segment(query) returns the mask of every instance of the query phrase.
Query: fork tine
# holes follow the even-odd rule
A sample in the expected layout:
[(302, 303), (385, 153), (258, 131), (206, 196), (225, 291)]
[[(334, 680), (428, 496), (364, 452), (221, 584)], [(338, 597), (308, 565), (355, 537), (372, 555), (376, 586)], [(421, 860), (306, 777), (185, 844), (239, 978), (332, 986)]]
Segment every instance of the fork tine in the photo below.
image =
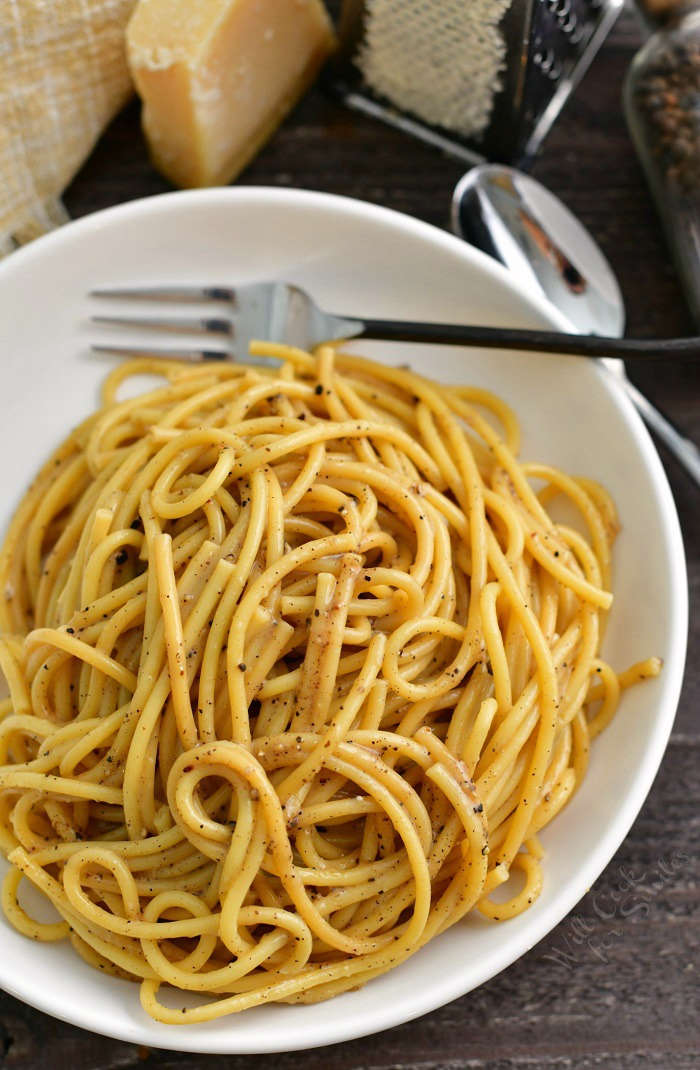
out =
[(235, 334), (233, 324), (227, 319), (212, 317), (190, 317), (175, 319), (171, 319), (155, 317), (122, 317), (97, 315), (90, 318), (92, 322), (104, 325), (127, 327), (133, 327), (173, 332), (188, 331), (209, 334), (216, 334), (230, 336)]
[(236, 290), (230, 287), (208, 286), (201, 287), (195, 286), (172, 286), (164, 285), (151, 287), (111, 288), (101, 288), (90, 291), (91, 297), (164, 301), (206, 301), (210, 300), (225, 301), (235, 304), (236, 296)]
[(209, 361), (235, 361), (234, 355), (229, 351), (225, 350), (199, 349), (168, 349), (162, 348), (154, 349), (138, 346), (124, 346), (104, 344), (92, 344), (90, 348), (95, 352), (131, 357), (141, 357), (168, 360), (179, 360), (194, 363)]

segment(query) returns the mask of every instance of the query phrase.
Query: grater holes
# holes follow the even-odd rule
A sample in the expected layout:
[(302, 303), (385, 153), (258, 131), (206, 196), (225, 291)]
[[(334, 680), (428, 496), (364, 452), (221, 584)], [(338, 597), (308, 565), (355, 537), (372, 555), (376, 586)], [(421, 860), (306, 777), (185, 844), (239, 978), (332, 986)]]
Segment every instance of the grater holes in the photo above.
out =
[(563, 71), (552, 48), (547, 48), (544, 52), (540, 50), (536, 51), (533, 57), (533, 63), (541, 72), (545, 76), (553, 81), (557, 81)]
[(577, 29), (578, 23), (577, 16), (573, 4), (573, 0), (540, 0), (544, 3), (548, 10), (556, 19), (562, 32), (568, 36), (573, 33)]
[(562, 32), (568, 36), (574, 35), (578, 27), (578, 24), (576, 14), (572, 11), (566, 20), (561, 25)]
[(583, 23), (579, 23), (570, 34), (569, 38), (571, 45), (578, 45), (584, 38), (586, 34), (586, 25)]
[(354, 59), (366, 85), (382, 99), (430, 124), (468, 136), (479, 136), (488, 126), (495, 96), (501, 88), (506, 61), (506, 47), (500, 23), (513, 0), (413, 0), (364, 0), (364, 34)]

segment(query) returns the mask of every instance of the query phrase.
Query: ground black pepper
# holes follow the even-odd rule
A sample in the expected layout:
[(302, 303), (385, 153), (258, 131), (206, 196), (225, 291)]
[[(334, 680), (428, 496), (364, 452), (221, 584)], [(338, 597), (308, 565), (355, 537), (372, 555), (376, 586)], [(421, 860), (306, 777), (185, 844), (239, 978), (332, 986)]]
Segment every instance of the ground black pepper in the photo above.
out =
[(656, 203), (689, 305), (695, 319), (700, 325), (700, 260), (698, 253), (700, 234), (700, 0), (670, 0), (662, 5), (639, 0), (640, 5), (657, 24), (656, 31), (635, 58), (626, 79), (624, 97), (628, 126)]
[(646, 128), (647, 147), (665, 180), (686, 194), (697, 194), (700, 180), (700, 32), (697, 37), (663, 34), (655, 49), (651, 50), (646, 63), (639, 72), (633, 88), (634, 103)]

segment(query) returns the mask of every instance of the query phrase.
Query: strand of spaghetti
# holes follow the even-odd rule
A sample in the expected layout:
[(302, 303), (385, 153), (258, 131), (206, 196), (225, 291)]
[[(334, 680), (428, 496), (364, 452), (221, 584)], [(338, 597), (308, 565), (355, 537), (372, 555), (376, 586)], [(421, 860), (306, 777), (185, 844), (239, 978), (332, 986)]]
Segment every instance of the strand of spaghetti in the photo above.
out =
[[(304, 801), (316, 775), (322, 766), (329, 752), (333, 752), (335, 745), (343, 739), (357, 718), (362, 705), (381, 668), (386, 641), (384, 635), (374, 635), (368, 648), (366, 661), (339, 710), (309, 756), (290, 774), (276, 786), (278, 797), (285, 806), (288, 820), (293, 820)], [(313, 721), (310, 728), (314, 730)]]
[(269, 593), (273, 586), (308, 560), (325, 556), (347, 553), (356, 550), (356, 541), (351, 532), (335, 536), (329, 536), (306, 544), (287, 554), (274, 565), (265, 570), (248, 589), (238, 605), (230, 627), (227, 646), (227, 676), (232, 724), (232, 742), (250, 742), (250, 733), (245, 696), (245, 680), (239, 665), (243, 664), (245, 636), (251, 618), (256, 607)]
[(71, 500), (75, 489), (81, 485), (86, 474), (87, 466), (84, 457), (78, 456), (63, 470), (46, 490), (32, 519), (25, 545), (25, 566), (28, 585), (33, 597), (37, 597), (42, 571), (42, 543), (47, 528), (52, 517), (60, 513), (65, 504)]
[(19, 886), (24, 875), (21, 870), (12, 867), (8, 871), (2, 883), (1, 902), (5, 914), (17, 930), (32, 939), (48, 942), (53, 942), (63, 939), (68, 935), (70, 928), (66, 921), (47, 923), (32, 919), (20, 905), (18, 897)]
[(9, 688), (12, 710), (18, 714), (30, 713), (32, 709), (31, 698), (21, 663), (21, 657), (18, 645), (12, 638), (6, 635), (0, 635), (0, 669)]
[[(167, 666), (161, 667), (158, 659), (159, 672), (157, 679), (148, 681), (142, 695), (134, 695), (131, 708), (135, 713), (133, 730), (124, 768), (125, 818), (130, 837), (137, 839), (141, 838), (143, 829), (155, 829), (155, 818), (152, 803), (148, 806), (149, 814), (144, 809), (144, 802), (148, 798), (144, 793), (145, 784), (153, 782), (155, 771), (153, 757), (148, 750), (155, 745), (155, 731), (164, 705), (170, 693), (170, 672)], [(220, 596), (227, 574), (231, 574), (231, 565), (225, 561), (219, 561), (186, 621), (183, 634), (183, 647), (190, 650), (212, 609), (215, 598)], [(184, 599), (187, 594), (186, 575), (181, 581)], [(143, 706), (133, 706), (137, 700)]]
[(1, 767), (0, 772), (0, 789), (20, 788), (52, 794), (62, 795), (77, 799), (86, 799), (118, 805), (122, 804), (122, 793), (121, 789), (95, 784), (76, 778), (66, 778), (54, 775), (22, 770), (21, 767)]
[(155, 536), (153, 549), (154, 555), (154, 566), (157, 580), (168, 662), (170, 692), (182, 746), (187, 749), (193, 746), (198, 738), (190, 700), (186, 650), (184, 640), (179, 598), (173, 565), (172, 540), (169, 534), (161, 533)]
[(31, 632), (27, 637), (25, 646), (28, 652), (42, 645), (54, 647), (96, 668), (105, 675), (114, 679), (121, 684), (132, 691), (136, 688), (136, 677), (132, 672), (107, 655), (82, 640), (59, 629), (39, 628)]
[(442, 481), (436, 464), (425, 450), (405, 433), (392, 425), (367, 421), (346, 421), (328, 426), (317, 424), (304, 431), (287, 436), (280, 442), (250, 450), (233, 465), (232, 474), (237, 477), (246, 475), (262, 464), (270, 464), (287, 454), (305, 451), (314, 444), (335, 439), (376, 438), (401, 446), (404, 452), (434, 485), (442, 486)]
[(512, 687), (503, 638), (498, 620), (496, 605), (501, 589), (499, 583), (489, 583), (482, 589), (480, 605), (484, 638), (492, 669), (496, 701), (501, 713), (505, 714), (512, 706)]
[(493, 534), (488, 532), (489, 560), (496, 576), (509, 599), (530, 643), (538, 668), (540, 692), (540, 720), (535, 751), (530, 768), (527, 790), (519, 802), (518, 812), (512, 822), (508, 837), (502, 850), (500, 860), (509, 861), (517, 852), (529, 819), (528, 806), (533, 798), (538, 801), (558, 721), (559, 700), (557, 683), (551, 653), (545, 643), (534, 614), (518, 589), (511, 571)]
[[(346, 554), (342, 559), (340, 574), (334, 585), (333, 596), (327, 608), (314, 620), (319, 622), (319, 642), (315, 645), (311, 636), (305, 660), (301, 686), (297, 698), (297, 710), (292, 727), (309, 731), (319, 731), (326, 723), (337, 676), (338, 666), (348, 612), (348, 606), (362, 563), (358, 554)], [(286, 797), (283, 793), (279, 795), (284, 803)]]

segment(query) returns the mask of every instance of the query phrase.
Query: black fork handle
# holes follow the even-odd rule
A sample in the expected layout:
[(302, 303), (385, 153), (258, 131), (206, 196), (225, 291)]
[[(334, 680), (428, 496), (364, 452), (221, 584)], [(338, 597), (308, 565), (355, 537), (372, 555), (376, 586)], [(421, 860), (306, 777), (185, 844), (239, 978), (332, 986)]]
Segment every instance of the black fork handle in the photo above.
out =
[(368, 319), (361, 321), (359, 333), (352, 336), (376, 340), (449, 344), (564, 354), (593, 358), (617, 357), (626, 360), (644, 359), (648, 360), (670, 357), (678, 360), (691, 361), (700, 359), (700, 337), (660, 339), (632, 339), (573, 334), (551, 331), (420, 322)]

